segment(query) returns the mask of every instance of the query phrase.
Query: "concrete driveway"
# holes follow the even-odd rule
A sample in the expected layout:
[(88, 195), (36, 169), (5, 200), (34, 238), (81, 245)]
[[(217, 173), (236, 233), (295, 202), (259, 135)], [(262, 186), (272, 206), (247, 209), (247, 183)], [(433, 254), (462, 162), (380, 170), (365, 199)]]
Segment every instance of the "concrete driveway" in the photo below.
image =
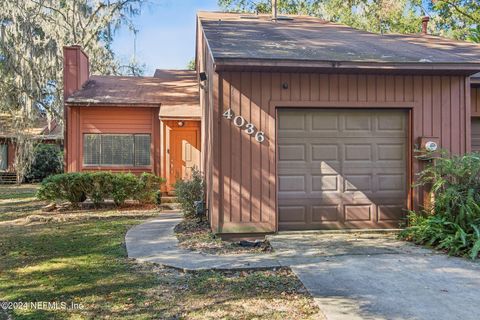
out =
[(430, 319), (434, 320), (447, 319), (480, 320), (480, 264), (464, 259), (454, 258), (397, 240), (394, 234), (351, 234), (291, 233), (271, 236), (270, 240), (282, 265), (290, 265), (312, 295), (327, 319)]

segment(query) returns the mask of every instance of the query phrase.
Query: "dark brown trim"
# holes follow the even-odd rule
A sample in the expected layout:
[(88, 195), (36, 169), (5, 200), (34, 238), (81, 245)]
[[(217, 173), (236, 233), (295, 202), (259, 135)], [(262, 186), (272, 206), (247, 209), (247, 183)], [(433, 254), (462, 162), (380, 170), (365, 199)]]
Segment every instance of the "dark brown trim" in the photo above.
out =
[(316, 71), (340, 73), (341, 72), (389, 72), (387, 73), (398, 72), (403, 73), (412, 71), (433, 74), (447, 74), (472, 75), (480, 71), (480, 63), (421, 63), (407, 62), (403, 63), (393, 62), (365, 62), (343, 61), (317, 61), (295, 60), (276, 60), (254, 59), (228, 58), (215, 58), (214, 68), (216, 72), (225, 71), (262, 70), (271, 70), (301, 72), (318, 72)]

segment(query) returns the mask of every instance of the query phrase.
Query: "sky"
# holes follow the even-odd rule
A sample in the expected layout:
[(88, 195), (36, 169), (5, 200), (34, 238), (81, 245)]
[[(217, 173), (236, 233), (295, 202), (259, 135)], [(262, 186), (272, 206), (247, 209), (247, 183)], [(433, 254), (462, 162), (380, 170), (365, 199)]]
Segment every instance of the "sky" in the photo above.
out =
[[(150, 0), (143, 7), (140, 15), (134, 18), (135, 27), (139, 30), (137, 34), (136, 53), (137, 61), (146, 65), (145, 76), (152, 76), (156, 68), (167, 69), (185, 69), (188, 63), (195, 56), (195, 32), (196, 12), (203, 10), (219, 10), (216, 0)], [(134, 33), (123, 26), (117, 33), (113, 45), (113, 49), (121, 61), (129, 61), (133, 54), (134, 48)]]

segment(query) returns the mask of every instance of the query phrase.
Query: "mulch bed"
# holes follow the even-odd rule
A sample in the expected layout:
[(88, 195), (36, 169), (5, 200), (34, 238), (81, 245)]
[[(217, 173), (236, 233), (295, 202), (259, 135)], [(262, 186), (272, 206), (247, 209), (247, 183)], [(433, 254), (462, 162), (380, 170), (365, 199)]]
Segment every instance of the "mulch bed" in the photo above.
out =
[(270, 244), (267, 240), (259, 241), (224, 241), (219, 237), (215, 236), (210, 229), (209, 222), (205, 220), (195, 219), (185, 219), (175, 227), (174, 231), (181, 247), (194, 251), (211, 254), (233, 254), (254, 253), (259, 254), (272, 252), (272, 248)]

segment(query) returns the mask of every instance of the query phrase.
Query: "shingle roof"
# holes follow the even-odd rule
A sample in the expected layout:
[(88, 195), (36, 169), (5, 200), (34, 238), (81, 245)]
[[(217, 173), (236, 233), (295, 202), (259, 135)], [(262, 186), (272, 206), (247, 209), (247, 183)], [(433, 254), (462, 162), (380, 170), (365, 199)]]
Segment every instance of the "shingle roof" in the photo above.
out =
[(318, 18), (301, 16), (289, 16), (293, 20), (281, 20), (273, 23), (268, 15), (250, 16), (246, 18), (240, 14), (199, 12), (198, 16), (210, 48), (215, 59), (226, 59), (292, 60), (311, 61), (340, 62), (407, 63), (412, 63), (427, 66), (432, 63), (441, 64), (476, 64), (480, 72), (480, 46), (472, 43), (451, 40), (431, 35), (411, 35), (389, 34), (381, 35), (358, 30), (343, 25), (327, 22)]
[(160, 106), (160, 116), (167, 114), (172, 114), (172, 117), (185, 114), (191, 117), (197, 117), (201, 116), (199, 102), (199, 89), (195, 71), (183, 70), (156, 70), (154, 77), (135, 77), (113, 76), (91, 76), (82, 88), (67, 98), (66, 103), (68, 105), (90, 106), (99, 105), (126, 106)]
[[(49, 122), (45, 116), (39, 115), (34, 122), (32, 127), (28, 129), (26, 133), (30, 135), (35, 139), (48, 140), (56, 140), (63, 139), (63, 127), (55, 121)], [(13, 125), (13, 120), (12, 115), (5, 113), (0, 113), (0, 138), (15, 138), (17, 134), (14, 126)]]

